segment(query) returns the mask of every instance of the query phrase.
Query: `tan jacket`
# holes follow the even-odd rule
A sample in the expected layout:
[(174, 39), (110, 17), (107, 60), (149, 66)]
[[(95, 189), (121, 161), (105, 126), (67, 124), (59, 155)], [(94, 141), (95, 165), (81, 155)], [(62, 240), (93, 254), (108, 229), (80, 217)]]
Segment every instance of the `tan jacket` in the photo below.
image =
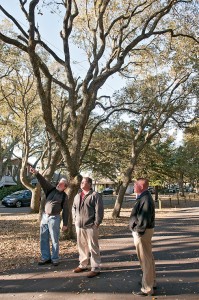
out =
[(102, 196), (98, 193), (93, 191), (93, 190), (89, 190), (91, 191), (81, 200), (81, 192), (76, 195), (74, 199), (72, 210), (73, 219), (76, 227), (83, 228), (89, 228), (93, 226), (94, 225), (100, 225), (103, 219), (104, 214), (104, 210)]

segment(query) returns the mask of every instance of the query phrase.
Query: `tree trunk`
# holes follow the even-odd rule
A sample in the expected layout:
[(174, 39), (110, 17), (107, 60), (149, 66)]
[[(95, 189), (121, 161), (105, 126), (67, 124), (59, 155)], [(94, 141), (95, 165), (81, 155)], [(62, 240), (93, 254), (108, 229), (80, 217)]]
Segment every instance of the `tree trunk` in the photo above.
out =
[(183, 173), (180, 173), (179, 186), (180, 195), (183, 197), (184, 197), (184, 192), (183, 179), (184, 175), (183, 177)]
[(32, 193), (31, 203), (30, 207), (31, 209), (31, 213), (39, 213), (40, 207), (41, 192), (41, 188), (39, 184), (38, 183), (34, 189), (31, 189)]
[(199, 184), (198, 180), (196, 180), (195, 185), (196, 193), (199, 194)]
[(76, 195), (80, 186), (80, 184), (82, 177), (78, 175), (75, 177), (70, 179), (69, 187), (68, 188), (66, 192), (68, 196), (68, 201), (69, 215), (68, 226), (68, 230), (62, 234), (63, 239), (74, 239), (76, 235), (75, 234), (75, 230), (73, 225), (72, 212), (72, 207), (74, 199), (74, 198)]
[(119, 192), (116, 199), (115, 204), (112, 215), (113, 218), (118, 218), (120, 215), (121, 208), (123, 203), (124, 196), (129, 182), (125, 182), (127, 183), (123, 183), (120, 187)]
[(1, 146), (1, 138), (0, 141), (0, 181), (3, 175), (3, 158), (2, 154), (3, 150)]
[(67, 190), (68, 200), (69, 217), (68, 222), (68, 227), (67, 231), (62, 233), (62, 238), (65, 239), (74, 239), (75, 237), (75, 232), (73, 224), (72, 213), (72, 207), (74, 198), (77, 193), (78, 189), (78, 187), (77, 186), (75, 190), (73, 186), (73, 188), (70, 188)]
[(159, 201), (158, 200), (158, 186), (155, 186), (155, 202)]
[(132, 153), (131, 164), (127, 167), (126, 171), (123, 175), (123, 179), (122, 182), (123, 182), (120, 187), (118, 195), (116, 199), (116, 200), (112, 215), (113, 218), (117, 218), (120, 216), (120, 212), (122, 205), (124, 197), (126, 191), (128, 186), (132, 179), (132, 174), (134, 170), (134, 166), (135, 167), (138, 155), (139, 154), (135, 154), (134, 149), (134, 147), (133, 146)]
[[(41, 221), (42, 215), (45, 209), (45, 203), (46, 197), (42, 189), (41, 188), (40, 198), (39, 214), (39, 221)], [(39, 184), (40, 188), (42, 187), (40, 186)]]
[(118, 195), (121, 184), (122, 186), (122, 181), (119, 181), (116, 187), (116, 195)]

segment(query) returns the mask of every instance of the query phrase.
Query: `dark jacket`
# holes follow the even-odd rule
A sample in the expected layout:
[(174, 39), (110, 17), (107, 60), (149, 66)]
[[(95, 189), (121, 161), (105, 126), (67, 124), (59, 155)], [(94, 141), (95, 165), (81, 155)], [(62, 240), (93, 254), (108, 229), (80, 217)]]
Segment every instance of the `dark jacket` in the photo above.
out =
[(130, 216), (129, 227), (131, 231), (139, 232), (138, 233), (138, 234), (143, 235), (144, 234), (146, 229), (149, 228), (154, 228), (155, 224), (155, 207), (153, 199), (149, 191), (146, 190), (140, 195), (138, 197), (133, 208)]
[(68, 222), (68, 197), (64, 191), (62, 192), (58, 191), (55, 186), (54, 186), (45, 179), (41, 174), (37, 173), (36, 176), (46, 196), (45, 205), (45, 212), (49, 215), (59, 215), (62, 210), (62, 214), (63, 224), (65, 226), (67, 226)]
[(98, 193), (93, 191), (94, 190), (90, 190), (90, 191), (81, 201), (81, 191), (75, 196), (73, 204), (72, 211), (73, 219), (75, 223), (75, 226), (81, 228), (89, 228), (93, 226), (94, 225), (100, 225), (103, 219), (104, 211), (102, 196)]

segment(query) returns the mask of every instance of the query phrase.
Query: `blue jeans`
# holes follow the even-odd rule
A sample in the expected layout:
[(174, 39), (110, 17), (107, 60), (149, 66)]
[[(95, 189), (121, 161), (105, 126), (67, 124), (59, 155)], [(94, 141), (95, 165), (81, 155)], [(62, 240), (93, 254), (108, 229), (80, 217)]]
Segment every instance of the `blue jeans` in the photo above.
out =
[[(40, 226), (40, 241), (41, 257), (42, 261), (50, 260), (51, 258), (52, 262), (58, 262), (59, 260), (59, 246), (60, 226), (60, 215), (50, 216), (46, 215), (48, 214), (43, 213)], [(51, 256), (50, 247), (50, 238), (52, 242), (52, 254)]]

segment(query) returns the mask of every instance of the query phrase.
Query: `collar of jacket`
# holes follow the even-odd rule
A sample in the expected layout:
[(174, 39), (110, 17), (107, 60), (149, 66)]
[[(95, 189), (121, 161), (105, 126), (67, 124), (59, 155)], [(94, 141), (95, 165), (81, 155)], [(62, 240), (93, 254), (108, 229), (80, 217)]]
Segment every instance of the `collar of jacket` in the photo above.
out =
[(139, 199), (143, 196), (149, 194), (149, 191), (147, 190), (144, 191), (136, 198)]
[(92, 194), (93, 190), (90, 190), (84, 197), (84, 199), (83, 197), (81, 201), (81, 191), (79, 194), (79, 204), (80, 202), (79, 209), (80, 209), (84, 206), (84, 202), (89, 196), (90, 195)]
[[(85, 196), (89, 195), (93, 193), (93, 189), (90, 189), (90, 190)], [(82, 192), (82, 189), (80, 189), (79, 194), (79, 196)]]

